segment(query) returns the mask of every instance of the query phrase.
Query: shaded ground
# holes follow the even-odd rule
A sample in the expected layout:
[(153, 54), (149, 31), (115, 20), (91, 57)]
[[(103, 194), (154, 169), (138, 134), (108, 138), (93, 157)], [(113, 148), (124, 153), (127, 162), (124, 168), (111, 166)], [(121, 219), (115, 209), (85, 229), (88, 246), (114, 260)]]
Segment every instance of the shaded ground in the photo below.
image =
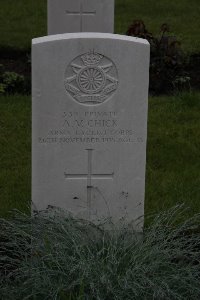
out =
[(0, 48), (0, 65), (4, 65), (2, 66), (4, 72), (10, 71), (8, 72), (15, 72), (26, 77), (26, 78), (30, 78), (31, 76), (31, 56), (30, 51), (16, 50), (18, 49), (14, 50), (11, 48)]
[(196, 54), (191, 55), (189, 64), (188, 65), (186, 69), (186, 70), (191, 78), (191, 86), (195, 89), (199, 90), (200, 88), (200, 53), (196, 53)]
[[(0, 93), (7, 94), (21, 93), (22, 94), (31, 94), (31, 56), (30, 51), (15, 50), (8, 48), (9, 49), (0, 48)], [(6, 80), (5, 78), (6, 75)]]
[(26, 51), (15, 50), (9, 49), (1, 49), (0, 47), (0, 64), (2, 64), (5, 71), (10, 71), (15, 72), (21, 75), (23, 75), (27, 77), (30, 77), (31, 71), (31, 56), (30, 52)]

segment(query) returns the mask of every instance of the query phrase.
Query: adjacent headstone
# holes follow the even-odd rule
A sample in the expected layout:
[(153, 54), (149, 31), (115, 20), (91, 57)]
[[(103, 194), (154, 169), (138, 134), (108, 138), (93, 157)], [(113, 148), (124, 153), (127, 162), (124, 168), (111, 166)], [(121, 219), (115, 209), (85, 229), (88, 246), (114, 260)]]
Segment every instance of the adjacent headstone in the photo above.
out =
[[(145, 171), (146, 155), (147, 120), (149, 58), (149, 45), (146, 40), (112, 34), (88, 33), (58, 35), (34, 39), (32, 51), (33, 72), (32, 135), (32, 198), (35, 209), (40, 210), (46, 209), (49, 205), (64, 208), (77, 217), (83, 218), (96, 223), (104, 218), (110, 218), (114, 223), (124, 219), (128, 222), (133, 221), (144, 214)], [(138, 228), (142, 228), (142, 222)]]
[(114, 29), (114, 0), (48, 0), (48, 33), (49, 35), (65, 33), (84, 32), (102, 32), (113, 33)]

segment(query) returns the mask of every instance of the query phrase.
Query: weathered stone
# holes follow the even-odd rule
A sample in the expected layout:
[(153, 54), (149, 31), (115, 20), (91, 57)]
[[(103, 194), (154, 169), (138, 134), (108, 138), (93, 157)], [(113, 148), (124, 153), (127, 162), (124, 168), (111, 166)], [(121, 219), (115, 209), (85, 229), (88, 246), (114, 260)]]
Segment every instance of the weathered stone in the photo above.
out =
[(48, 35), (65, 33), (82, 32), (102, 32), (113, 33), (114, 29), (114, 0), (52, 0), (48, 0)]
[[(50, 205), (66, 209), (78, 217), (90, 220), (96, 223), (104, 218), (111, 218), (114, 223), (123, 220), (127, 222), (133, 221), (144, 214), (145, 173), (146, 153), (149, 58), (149, 45), (146, 40), (110, 34), (90, 33), (80, 33), (78, 34), (67, 34), (34, 39), (32, 51), (33, 73), (32, 156), (32, 198), (34, 206), (37, 210), (45, 209)], [(143, 223), (141, 222), (137, 230), (141, 229)]]

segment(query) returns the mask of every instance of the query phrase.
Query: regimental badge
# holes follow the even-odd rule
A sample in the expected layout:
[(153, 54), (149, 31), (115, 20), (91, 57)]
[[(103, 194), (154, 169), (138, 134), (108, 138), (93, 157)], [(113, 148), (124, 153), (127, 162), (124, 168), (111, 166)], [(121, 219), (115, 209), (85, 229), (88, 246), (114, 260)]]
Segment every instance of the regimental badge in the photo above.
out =
[(65, 74), (65, 87), (68, 93), (78, 102), (82, 104), (89, 105), (95, 105), (100, 104), (104, 102), (108, 99), (114, 94), (118, 87), (118, 74), (117, 69), (114, 63), (108, 58), (101, 54), (97, 53), (93, 51), (79, 56), (74, 59), (67, 68)]

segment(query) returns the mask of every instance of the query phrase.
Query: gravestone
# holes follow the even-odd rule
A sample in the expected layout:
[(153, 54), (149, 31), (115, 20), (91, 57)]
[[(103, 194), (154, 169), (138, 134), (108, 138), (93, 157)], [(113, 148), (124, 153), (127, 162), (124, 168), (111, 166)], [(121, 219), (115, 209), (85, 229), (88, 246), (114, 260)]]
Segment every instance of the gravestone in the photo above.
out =
[(114, 0), (48, 0), (48, 33), (49, 35), (65, 33), (82, 32), (104, 32), (113, 33), (114, 29)]
[[(34, 209), (39, 210), (45, 210), (49, 205), (66, 209), (75, 216), (97, 223), (102, 219), (109, 218), (115, 223), (124, 220), (131, 222), (144, 214), (145, 171), (146, 155), (148, 81), (149, 65), (149, 45), (146, 40), (112, 34), (94, 33), (79, 33), (58, 35), (34, 39), (32, 48), (33, 76), (32, 88), (33, 92), (32, 115), (32, 198)], [(139, 224), (138, 230), (142, 229), (142, 223)]]

